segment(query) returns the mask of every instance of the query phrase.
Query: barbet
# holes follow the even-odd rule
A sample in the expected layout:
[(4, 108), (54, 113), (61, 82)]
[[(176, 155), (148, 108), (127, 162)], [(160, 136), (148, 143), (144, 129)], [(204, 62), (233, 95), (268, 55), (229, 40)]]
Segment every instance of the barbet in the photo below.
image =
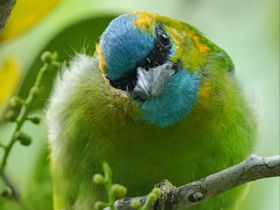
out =
[[(205, 37), (195, 28), (185, 23), (152, 13), (144, 12), (137, 12), (120, 16), (112, 21), (102, 35), (96, 47), (96, 56), (80, 54), (75, 57), (68, 67), (64, 67), (62, 74), (58, 78), (49, 105), (47, 114), (54, 186), (54, 200), (55, 210), (93, 210), (94, 202), (103, 196), (101, 189), (92, 183), (92, 175), (99, 171), (102, 160), (109, 162), (114, 174), (114, 180), (128, 187), (128, 196), (135, 196), (147, 194), (157, 182), (167, 179), (178, 186), (201, 178), (240, 162), (248, 156), (254, 144), (256, 129), (254, 117), (234, 77), (234, 67), (230, 58), (226, 52)], [(242, 193), (242, 189), (236, 189), (211, 199), (190, 210), (236, 210)]]

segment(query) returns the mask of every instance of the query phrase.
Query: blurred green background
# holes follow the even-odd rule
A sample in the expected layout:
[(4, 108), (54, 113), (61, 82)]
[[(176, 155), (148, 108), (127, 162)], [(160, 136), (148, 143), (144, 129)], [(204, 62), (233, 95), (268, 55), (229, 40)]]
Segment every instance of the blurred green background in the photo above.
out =
[[(61, 60), (69, 60), (75, 53), (83, 50), (92, 55), (99, 36), (112, 18), (122, 13), (133, 11), (152, 11), (181, 20), (197, 27), (209, 38), (228, 52), (235, 64), (237, 77), (258, 117), (259, 131), (259, 140), (254, 153), (261, 156), (270, 156), (279, 154), (279, 0), (225, 0), (163, 0), (159, 1), (147, 0), (51, 0), (18, 0), (9, 23), (0, 38), (0, 116), (3, 115), (9, 96), (17, 93), (21, 96), (26, 96), (40, 66), (40, 53), (45, 50), (57, 51)], [(34, 141), (31, 146), (27, 147), (16, 145), (8, 161), (7, 175), (22, 197), (19, 203), (11, 201), (6, 202), (0, 201), (0, 210), (47, 210), (52, 208), (51, 199), (51, 180), (48, 167), (47, 130), (44, 120), (39, 127), (26, 123), (24, 130), (32, 135)], [(241, 210), (279, 210), (279, 177), (253, 182), (251, 188)], [(44, 80), (44, 89), (32, 107), (32, 111), (34, 115), (44, 116), (44, 111), (56, 72), (51, 71)], [(0, 140), (6, 141), (11, 133), (12, 125), (0, 117)], [(4, 184), (0, 183), (0, 188)]]

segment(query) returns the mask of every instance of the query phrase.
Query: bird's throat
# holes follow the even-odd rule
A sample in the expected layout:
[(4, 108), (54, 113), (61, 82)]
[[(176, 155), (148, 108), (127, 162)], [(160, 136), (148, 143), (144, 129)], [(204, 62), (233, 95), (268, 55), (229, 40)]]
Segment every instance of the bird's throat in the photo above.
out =
[(150, 124), (152, 124), (161, 127), (167, 127), (171, 126), (180, 121), (190, 114), (194, 106), (198, 99), (199, 85), (200, 81), (198, 75), (195, 73), (190, 73), (185, 70), (180, 70), (168, 80), (161, 91), (159, 95), (147, 98), (145, 101), (141, 102), (141, 107), (143, 111), (143, 120)]

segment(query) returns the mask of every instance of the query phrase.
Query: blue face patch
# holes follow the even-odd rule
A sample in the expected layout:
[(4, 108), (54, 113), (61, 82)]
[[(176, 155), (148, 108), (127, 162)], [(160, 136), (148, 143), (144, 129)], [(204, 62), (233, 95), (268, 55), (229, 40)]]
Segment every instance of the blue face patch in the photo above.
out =
[(199, 85), (199, 78), (197, 73), (191, 73), (185, 70), (181, 70), (169, 80), (159, 96), (149, 98), (141, 104), (144, 114), (142, 119), (148, 123), (156, 125), (160, 127), (166, 127), (171, 126), (185, 117), (191, 112), (194, 105), (197, 101), (198, 97)]
[(102, 50), (105, 56), (106, 63), (107, 69), (107, 76), (112, 80), (118, 79), (126, 73), (131, 70), (135, 70), (137, 66), (138, 62), (145, 58), (153, 48), (154, 44), (154, 36), (138, 28), (134, 24), (134, 22), (137, 18), (137, 16), (127, 15), (122, 15), (112, 21), (102, 35), (100, 42)]

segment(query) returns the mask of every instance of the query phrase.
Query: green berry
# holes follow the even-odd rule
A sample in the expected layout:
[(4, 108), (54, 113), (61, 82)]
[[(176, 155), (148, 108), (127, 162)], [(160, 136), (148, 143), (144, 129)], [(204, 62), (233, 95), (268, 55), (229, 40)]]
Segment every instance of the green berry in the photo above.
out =
[(13, 108), (17, 108), (21, 106), (24, 102), (24, 100), (16, 96), (15, 96), (11, 98), (9, 102), (10, 106)]
[(158, 198), (159, 197), (160, 197), (162, 193), (162, 191), (158, 188), (154, 188), (152, 192), (156, 194)]
[(1, 190), (0, 195), (1, 197), (5, 197), (6, 198), (11, 196), (12, 195), (12, 191), (9, 187), (5, 186), (4, 189)]
[(53, 60), (53, 56), (51, 52), (47, 51), (46, 51), (42, 53), (41, 58), (42, 61), (47, 63), (51, 63)]
[(32, 117), (28, 118), (33, 124), (39, 124), (41, 120), (39, 117)]
[(94, 205), (94, 209), (99, 210), (101, 210), (107, 207), (107, 204), (101, 201), (97, 201)]
[(40, 89), (37, 87), (32, 87), (31, 89), (31, 93), (36, 96), (37, 95), (40, 93)]
[(61, 65), (60, 62), (55, 61), (51, 63), (53, 64), (52, 65), (53, 67), (58, 69), (58, 67), (59, 69)]
[(139, 209), (141, 206), (141, 202), (138, 200), (134, 200), (131, 202), (131, 206), (135, 209)]
[(52, 55), (52, 60), (54, 61), (58, 59), (58, 53), (57, 52), (53, 52)]
[(153, 203), (156, 201), (157, 201), (158, 197), (156, 193), (152, 192), (148, 195), (148, 199)]
[(52, 53), (48, 51), (46, 51), (42, 53), (41, 58), (42, 62), (45, 62), (49, 64), (53, 63), (56, 59), (57, 61), (58, 56), (57, 52)]
[(119, 184), (114, 184), (111, 189), (113, 193), (116, 197), (120, 198), (125, 196), (127, 192), (127, 189), (123, 186)]
[(95, 184), (99, 184), (99, 185), (104, 183), (105, 179), (104, 178), (101, 174), (95, 174), (93, 177), (93, 181)]
[(18, 115), (15, 111), (11, 110), (7, 112), (6, 115), (6, 119), (7, 119), (12, 122), (15, 122), (18, 116)]
[(16, 135), (16, 139), (18, 139), (23, 146), (27, 146), (31, 144), (32, 142), (32, 141), (31, 137), (27, 134), (25, 133), (20, 131), (20, 133), (19, 131)]

